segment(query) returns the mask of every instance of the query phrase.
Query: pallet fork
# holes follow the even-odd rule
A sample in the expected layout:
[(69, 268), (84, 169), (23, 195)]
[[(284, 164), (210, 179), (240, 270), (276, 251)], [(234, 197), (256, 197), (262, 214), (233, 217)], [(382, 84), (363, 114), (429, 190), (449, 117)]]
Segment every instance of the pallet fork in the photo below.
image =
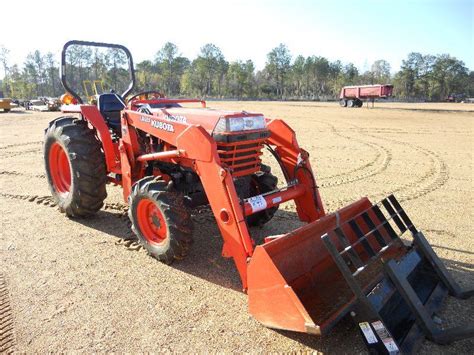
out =
[[(410, 354), (416, 346), (416, 340), (420, 334), (439, 344), (447, 344), (454, 341), (474, 336), (474, 324), (465, 325), (443, 330), (438, 327), (432, 317), (440, 306), (447, 293), (457, 298), (466, 299), (473, 295), (474, 290), (463, 291), (453, 278), (427, 241), (422, 232), (417, 230), (393, 194), (380, 202), (388, 214), (388, 218), (382, 215), (380, 207), (376, 205), (359, 216), (371, 230), (364, 234), (352, 218), (348, 223), (357, 237), (357, 241), (351, 245), (340, 227), (322, 237), (324, 243), (359, 303), (351, 314), (361, 330), (368, 348), (390, 353), (399, 351)], [(390, 246), (401, 242), (401, 237), (408, 231), (412, 234), (413, 242), (407, 249), (407, 253), (398, 259), (394, 258), (383, 263), (383, 278), (368, 294), (363, 292), (356, 278), (357, 274), (362, 273), (369, 263), (379, 259)], [(354, 247), (359, 242), (371, 257), (364, 265)], [(344, 252), (358, 268), (353, 273), (343, 258)], [(343, 251), (338, 250), (329, 234), (335, 234), (344, 247)], [(379, 224), (375, 226), (370, 216), (372, 212), (379, 220)], [(400, 232), (397, 234), (389, 221), (394, 221)], [(371, 328), (375, 331), (377, 342), (370, 336)], [(383, 229), (389, 237), (388, 242), (382, 235)], [(373, 244), (378, 244), (378, 251), (371, 248)], [(377, 243), (368, 242), (373, 237)], [(400, 313), (405, 316), (400, 318)]]
[[(413, 353), (425, 337), (439, 345), (474, 336), (474, 324), (441, 330), (433, 319), (448, 293), (457, 298), (466, 299), (472, 296), (473, 290), (462, 290), (433, 250), (421, 232), (417, 230), (395, 197), (392, 195), (373, 206), (366, 198), (273, 241), (257, 247), (249, 267), (249, 304), (251, 313), (264, 324), (270, 327), (325, 335), (343, 316), (350, 314), (357, 325), (370, 352), (382, 354)], [(257, 272), (265, 265), (266, 276)], [(410, 233), (412, 238), (409, 243), (406, 239)], [(264, 302), (271, 296), (272, 302)]]

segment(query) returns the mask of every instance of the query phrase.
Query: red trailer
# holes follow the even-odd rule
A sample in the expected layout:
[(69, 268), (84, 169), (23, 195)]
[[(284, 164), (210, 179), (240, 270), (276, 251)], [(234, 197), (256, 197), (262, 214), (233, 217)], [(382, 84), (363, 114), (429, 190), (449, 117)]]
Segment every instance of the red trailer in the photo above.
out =
[(375, 84), (373, 85), (347, 86), (343, 87), (340, 94), (340, 105), (343, 107), (362, 107), (364, 100), (379, 98), (386, 98), (391, 96), (393, 89), (393, 85), (386, 84), (386, 85)]

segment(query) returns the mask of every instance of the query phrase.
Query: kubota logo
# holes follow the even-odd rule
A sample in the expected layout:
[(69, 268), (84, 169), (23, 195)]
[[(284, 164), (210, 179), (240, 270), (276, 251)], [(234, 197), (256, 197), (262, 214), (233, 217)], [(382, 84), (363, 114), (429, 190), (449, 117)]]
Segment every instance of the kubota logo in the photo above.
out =
[(140, 121), (147, 123), (150, 123), (151, 126), (168, 132), (174, 132), (174, 127), (172, 124), (160, 121), (155, 120), (149, 117), (144, 116), (140, 116)]
[(170, 132), (174, 132), (174, 127), (172, 124), (166, 123), (161, 121), (151, 120), (151, 126), (162, 130)]

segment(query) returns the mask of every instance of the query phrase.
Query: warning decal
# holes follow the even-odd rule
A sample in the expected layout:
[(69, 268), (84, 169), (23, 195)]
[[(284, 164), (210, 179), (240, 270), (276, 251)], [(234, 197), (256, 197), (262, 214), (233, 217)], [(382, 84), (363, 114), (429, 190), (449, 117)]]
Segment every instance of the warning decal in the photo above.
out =
[(265, 199), (262, 195), (259, 195), (252, 197), (247, 200), (250, 203), (252, 210), (253, 213), (263, 210), (265, 210), (267, 206), (267, 203)]
[(400, 353), (398, 347), (386, 328), (385, 327), (381, 321), (377, 321), (372, 323), (372, 325), (374, 328), (376, 332), (384, 344), (386, 348), (390, 354), (396, 354)]
[(377, 343), (378, 341), (368, 322), (361, 322), (363, 323), (359, 323), (359, 327), (360, 327), (368, 343), (371, 344)]

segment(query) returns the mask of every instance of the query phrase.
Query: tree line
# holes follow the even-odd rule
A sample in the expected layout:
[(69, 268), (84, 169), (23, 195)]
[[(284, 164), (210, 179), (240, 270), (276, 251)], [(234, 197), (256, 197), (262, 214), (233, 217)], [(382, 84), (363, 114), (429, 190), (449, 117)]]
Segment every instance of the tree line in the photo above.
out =
[[(361, 71), (352, 63), (344, 64), (339, 60), (331, 61), (324, 57), (314, 55), (306, 57), (300, 55), (293, 57), (286, 45), (281, 44), (268, 52), (265, 67), (257, 71), (252, 59), (228, 62), (219, 47), (211, 43), (203, 45), (197, 57), (192, 60), (181, 55), (179, 49), (175, 44), (168, 42), (158, 51), (153, 59), (141, 61), (134, 66), (137, 83), (135, 91), (154, 90), (162, 91), (168, 96), (184, 96), (247, 99), (326, 100), (338, 98), (341, 87), (347, 85), (390, 83), (394, 85), (394, 96), (404, 100), (418, 100), (435, 101), (444, 100), (449, 94), (463, 94), (470, 97), (474, 97), (474, 72), (469, 70), (462, 61), (447, 54), (436, 55), (416, 53), (410, 53), (403, 62), (399, 71), (392, 75), (390, 65), (385, 59), (376, 60), (368, 70)], [(4, 77), (1, 87), (5, 96), (22, 99), (44, 96), (58, 97), (64, 90), (59, 80), (59, 63), (51, 52), (44, 54), (37, 50), (29, 54), (22, 66), (9, 64), (9, 50), (0, 46), (0, 63), (3, 67)], [(127, 59), (111, 50), (104, 54), (92, 49), (73, 49), (68, 64), (72, 69), (68, 80), (76, 84), (80, 92), (83, 87), (82, 83), (93, 76), (105, 83), (105, 87), (113, 88), (117, 81), (127, 81), (127, 74), (123, 66)]]

